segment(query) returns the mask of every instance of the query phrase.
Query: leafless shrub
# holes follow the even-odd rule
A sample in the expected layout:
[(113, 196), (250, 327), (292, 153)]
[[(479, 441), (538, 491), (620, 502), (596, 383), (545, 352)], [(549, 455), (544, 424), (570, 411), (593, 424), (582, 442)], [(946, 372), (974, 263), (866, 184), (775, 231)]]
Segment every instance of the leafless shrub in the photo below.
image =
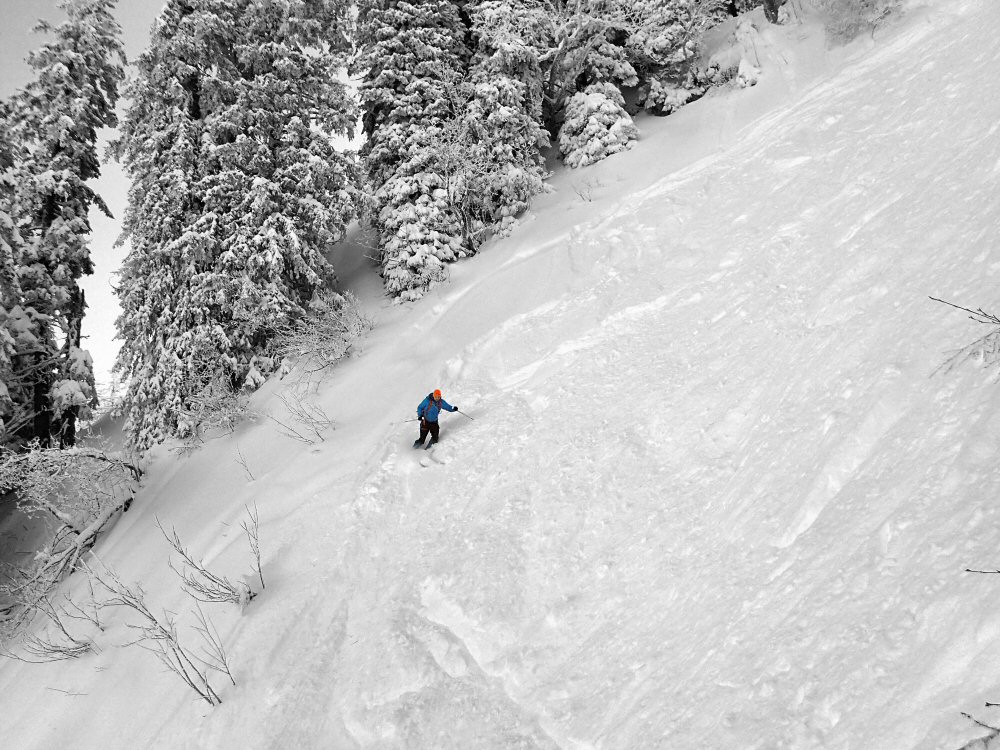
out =
[(245, 506), (248, 514), (248, 519), (242, 522), (241, 526), (248, 537), (249, 544), (254, 558), (254, 569), (257, 574), (260, 581), (262, 591), (266, 588), (262, 574), (260, 544), (259, 543), (259, 513), (255, 503), (252, 510), (249, 506)]
[(250, 481), (254, 481), (255, 478), (250, 469), (247, 460), (237, 444), (236, 450), (237, 456), (236, 462), (243, 470)]
[(92, 579), (88, 576), (86, 579), (90, 590), (90, 606), (80, 605), (68, 596), (64, 596), (64, 603), (61, 608), (63, 614), (70, 619), (87, 622), (96, 627), (100, 631), (104, 631), (104, 626), (100, 616), (100, 608), (96, 600), (96, 595), (94, 591)]
[(224, 375), (220, 375), (215, 367), (206, 364), (188, 377), (184, 387), (187, 394), (182, 407), (177, 410), (178, 420), (177, 434), (183, 440), (176, 450), (182, 454), (189, 454), (198, 448), (210, 434), (219, 432), (229, 435), (248, 415), (249, 394), (246, 390), (235, 387)]
[[(84, 621), (102, 630), (95, 604), (90, 612), (64, 595), (62, 603), (56, 605), (50, 597), (50, 588), (44, 583), (32, 580), (28, 574), (15, 568), (12, 579), (17, 579), (20, 585), (6, 587), (5, 592), (13, 601), (12, 610), (16, 610), (17, 614), (0, 638), (4, 645), (0, 651), (0, 655), (32, 663), (40, 663), (77, 658), (100, 650), (88, 636), (69, 631), (69, 623), (73, 621)], [(40, 633), (29, 632), (27, 625), (38, 622), (39, 615), (43, 620), (38, 626), (46, 629)], [(17, 640), (20, 644), (21, 654), (10, 648)]]
[[(286, 421), (279, 419), (272, 414), (267, 414), (268, 418), (278, 425), (282, 434), (293, 439), (309, 444), (325, 441), (324, 434), (334, 428), (333, 421), (319, 405), (307, 401), (297, 393), (289, 396), (282, 395), (278, 397), (289, 414), (290, 420)], [(293, 422), (297, 427), (288, 422)]]
[(158, 520), (157, 526), (175, 552), (180, 556), (183, 562), (182, 570), (175, 567), (172, 561), (167, 561), (171, 568), (181, 579), (186, 592), (198, 601), (209, 603), (233, 603), (243, 609), (256, 595), (245, 582), (234, 582), (207, 569), (201, 561), (195, 559), (183, 545), (175, 528), (168, 534)]
[(194, 629), (201, 635), (203, 643), (199, 662), (208, 669), (221, 673), (226, 675), (234, 686), (236, 685), (224, 646), (220, 637), (214, 626), (201, 609), (200, 604), (196, 604), (196, 617), (198, 624)]
[(206, 671), (209, 667), (199, 666), (200, 659), (187, 650), (179, 641), (175, 618), (165, 611), (161, 617), (155, 616), (145, 602), (145, 594), (140, 586), (131, 587), (123, 583), (113, 571), (105, 567), (99, 573), (88, 568), (89, 573), (101, 589), (107, 592), (108, 598), (103, 602), (104, 606), (119, 607), (137, 614), (140, 620), (138, 624), (131, 623), (127, 626), (137, 633), (137, 639), (126, 645), (136, 645), (153, 653), (168, 670), (176, 675), (203, 700), (212, 706), (221, 705), (221, 699), (210, 683)]
[(362, 313), (356, 297), (348, 291), (342, 294), (330, 291), (326, 291), (317, 295), (306, 316), (286, 323), (274, 332), (278, 360), (283, 360), (282, 369), (287, 372), (297, 365), (301, 370), (301, 375), (307, 378), (326, 370), (348, 354), (357, 339), (372, 329), (375, 323)]
[(974, 310), (957, 305), (931, 296), (932, 300), (969, 313), (969, 318), (979, 324), (987, 326), (989, 330), (983, 335), (972, 342), (950, 353), (948, 359), (937, 368), (935, 372), (943, 371), (948, 372), (966, 361), (973, 360), (985, 366), (992, 366), (1000, 363), (1000, 317), (986, 312), (981, 308)]
[(572, 187), (574, 192), (582, 202), (589, 203), (593, 201), (593, 194), (594, 190), (603, 186), (602, 182), (589, 178), (573, 182)]
[(25, 636), (23, 643), (24, 651), (33, 658), (24, 660), (36, 663), (74, 659), (96, 652), (96, 648), (90, 640), (79, 640), (71, 636), (67, 636), (64, 629), (52, 635), (47, 634), (38, 636), (34, 635)]
[(4, 641), (4, 646), (0, 650), (0, 655), (29, 663), (42, 663), (74, 659), (93, 653), (97, 653), (99, 649), (90, 638), (70, 632), (63, 618), (68, 616), (65, 610), (54, 606), (49, 599), (44, 597), (32, 602), (30, 611), (44, 616), (49, 626), (40, 634), (28, 633), (23, 628), (11, 635), (20, 637), (21, 654), (10, 647), (11, 638)]

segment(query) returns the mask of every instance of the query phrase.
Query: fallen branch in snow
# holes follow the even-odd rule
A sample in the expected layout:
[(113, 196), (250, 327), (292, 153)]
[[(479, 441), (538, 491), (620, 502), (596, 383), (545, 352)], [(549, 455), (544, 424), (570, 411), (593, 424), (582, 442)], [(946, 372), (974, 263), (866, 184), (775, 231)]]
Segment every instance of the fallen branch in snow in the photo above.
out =
[(82, 562), (81, 558), (94, 544), (98, 535), (110, 521), (127, 503), (131, 498), (122, 498), (118, 504), (108, 506), (86, 527), (81, 530), (64, 527), (57, 532), (52, 542), (38, 554), (32, 567), (27, 569), (8, 567), (10, 581), (0, 585), (0, 592), (10, 597), (14, 603), (9, 609), (9, 617), (12, 627), (18, 629), (32, 619), (36, 612), (46, 613), (46, 608), (52, 606), (47, 598), (62, 578), (78, 568)]
[[(18, 588), (13, 595), (21, 616), (20, 622), (15, 621), (10, 634), (11, 639), (20, 635), (21, 653), (14, 652), (6, 643), (0, 651), (0, 655), (28, 663), (44, 663), (77, 658), (100, 651), (90, 638), (71, 633), (67, 626), (68, 620), (85, 620), (91, 623), (97, 622), (96, 613), (91, 616), (66, 596), (66, 601), (78, 614), (71, 614), (63, 607), (58, 607), (50, 600), (48, 586), (44, 583), (25, 584)], [(40, 633), (28, 633), (26, 628), (35, 618), (37, 614), (43, 615), (51, 625), (48, 631)], [(16, 574), (25, 575), (23, 571), (17, 570)]]

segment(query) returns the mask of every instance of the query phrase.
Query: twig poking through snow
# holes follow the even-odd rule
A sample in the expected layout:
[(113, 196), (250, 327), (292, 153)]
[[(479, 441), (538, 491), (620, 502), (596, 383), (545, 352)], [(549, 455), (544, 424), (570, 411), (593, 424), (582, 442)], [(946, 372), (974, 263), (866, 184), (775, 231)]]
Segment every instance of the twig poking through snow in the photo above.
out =
[(247, 535), (251, 550), (255, 560), (255, 571), (258, 575), (262, 589), (266, 588), (262, 574), (261, 563), (261, 557), (259, 541), (259, 513), (255, 502), (251, 511), (250, 506), (245, 506), (249, 517), (246, 521), (242, 522), (241, 526)]

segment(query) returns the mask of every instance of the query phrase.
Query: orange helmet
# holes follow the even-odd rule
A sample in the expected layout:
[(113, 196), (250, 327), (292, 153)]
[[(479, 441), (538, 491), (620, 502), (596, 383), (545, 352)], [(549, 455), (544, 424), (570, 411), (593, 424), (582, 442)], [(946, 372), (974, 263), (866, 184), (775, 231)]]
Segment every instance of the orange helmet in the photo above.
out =
[(435, 399), (439, 399), (442, 397), (442, 393), (440, 389), (435, 389), (433, 393), (433, 395)]

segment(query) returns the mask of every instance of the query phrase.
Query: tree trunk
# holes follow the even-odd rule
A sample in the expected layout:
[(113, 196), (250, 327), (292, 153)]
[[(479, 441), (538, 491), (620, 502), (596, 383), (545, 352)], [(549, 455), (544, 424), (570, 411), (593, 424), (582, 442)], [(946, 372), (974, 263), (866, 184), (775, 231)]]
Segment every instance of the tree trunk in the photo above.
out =
[[(34, 416), (33, 425), (33, 437), (38, 439), (42, 447), (49, 447), (50, 443), (51, 421), (51, 412), (49, 400), (49, 381), (40, 370), (33, 385), (33, 400), (32, 404)], [(44, 360), (44, 354), (40, 353), (35, 355), (39, 364)]]

